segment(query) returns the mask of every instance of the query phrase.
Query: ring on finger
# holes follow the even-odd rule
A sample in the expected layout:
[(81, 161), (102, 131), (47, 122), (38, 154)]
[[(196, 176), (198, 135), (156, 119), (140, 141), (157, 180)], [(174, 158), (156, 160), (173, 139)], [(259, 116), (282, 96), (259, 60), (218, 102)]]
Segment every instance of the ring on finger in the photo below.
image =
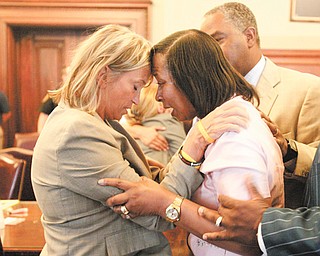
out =
[(217, 227), (221, 227), (221, 225), (223, 217), (221, 216), (219, 216), (216, 220), (215, 224)]
[(124, 215), (128, 215), (129, 214), (129, 210), (127, 209), (125, 205), (122, 205), (120, 208), (120, 210)]

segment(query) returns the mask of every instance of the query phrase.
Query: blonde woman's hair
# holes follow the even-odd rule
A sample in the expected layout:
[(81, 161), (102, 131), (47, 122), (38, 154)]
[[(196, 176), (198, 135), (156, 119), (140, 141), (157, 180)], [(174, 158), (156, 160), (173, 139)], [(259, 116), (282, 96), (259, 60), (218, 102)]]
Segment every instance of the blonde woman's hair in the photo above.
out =
[(71, 107), (80, 109), (89, 113), (95, 112), (99, 105), (100, 99), (99, 87), (97, 83), (97, 78), (100, 71), (104, 68), (109, 67), (115, 75), (134, 70), (150, 65), (149, 55), (151, 45), (146, 39), (130, 30), (126, 27), (118, 25), (107, 25), (100, 28), (78, 46), (73, 59), (70, 65), (68, 73), (64, 82), (60, 88), (49, 92), (50, 97), (56, 102), (62, 101), (66, 103)]
[(135, 105), (133, 104), (127, 115), (125, 115), (125, 117), (127, 121), (130, 125), (137, 124), (142, 124), (142, 122), (146, 119), (154, 116), (158, 114), (159, 107), (161, 107), (162, 103), (157, 101), (155, 99), (158, 87), (156, 84), (152, 83), (150, 86), (143, 88), (140, 95), (140, 99), (139, 104)]

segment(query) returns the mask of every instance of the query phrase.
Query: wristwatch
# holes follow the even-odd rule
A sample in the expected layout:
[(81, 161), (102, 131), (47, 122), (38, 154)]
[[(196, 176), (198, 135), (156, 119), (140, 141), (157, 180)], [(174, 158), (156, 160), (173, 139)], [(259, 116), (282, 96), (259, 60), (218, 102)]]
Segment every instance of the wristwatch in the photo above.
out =
[(295, 158), (297, 158), (298, 155), (297, 150), (297, 149), (294, 143), (290, 143), (290, 140), (287, 140), (288, 147), (287, 150), (287, 154), (283, 157), (283, 161), (284, 163)]
[(184, 199), (184, 198), (179, 195), (178, 194), (172, 204), (169, 205), (166, 209), (166, 220), (172, 222), (176, 222), (180, 220), (181, 210), (181, 205)]

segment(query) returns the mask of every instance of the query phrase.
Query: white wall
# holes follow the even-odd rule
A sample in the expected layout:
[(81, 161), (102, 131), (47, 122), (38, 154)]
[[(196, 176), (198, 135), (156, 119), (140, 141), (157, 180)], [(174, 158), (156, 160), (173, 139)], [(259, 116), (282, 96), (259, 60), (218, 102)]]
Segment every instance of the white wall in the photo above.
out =
[[(247, 5), (255, 15), (257, 20), (259, 32), (261, 39), (261, 45), (263, 49), (320, 49), (320, 22), (294, 22), (290, 21), (290, 4), (291, 0), (237, 0)], [(226, 0), (153, 0), (151, 32), (151, 41), (155, 43), (175, 31), (192, 28), (199, 28), (204, 14), (209, 10), (215, 6), (230, 1)]]

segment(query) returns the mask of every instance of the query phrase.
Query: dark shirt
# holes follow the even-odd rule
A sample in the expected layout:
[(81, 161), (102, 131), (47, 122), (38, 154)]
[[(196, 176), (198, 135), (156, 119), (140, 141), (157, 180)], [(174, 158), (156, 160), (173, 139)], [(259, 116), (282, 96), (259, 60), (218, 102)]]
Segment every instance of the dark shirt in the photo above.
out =
[(3, 120), (2, 119), (2, 114), (10, 112), (10, 110), (8, 100), (6, 96), (6, 95), (1, 92), (0, 93), (0, 125), (1, 125)]
[(48, 115), (52, 112), (57, 105), (58, 104), (55, 104), (51, 98), (49, 98), (43, 102), (40, 107), (39, 111)]

